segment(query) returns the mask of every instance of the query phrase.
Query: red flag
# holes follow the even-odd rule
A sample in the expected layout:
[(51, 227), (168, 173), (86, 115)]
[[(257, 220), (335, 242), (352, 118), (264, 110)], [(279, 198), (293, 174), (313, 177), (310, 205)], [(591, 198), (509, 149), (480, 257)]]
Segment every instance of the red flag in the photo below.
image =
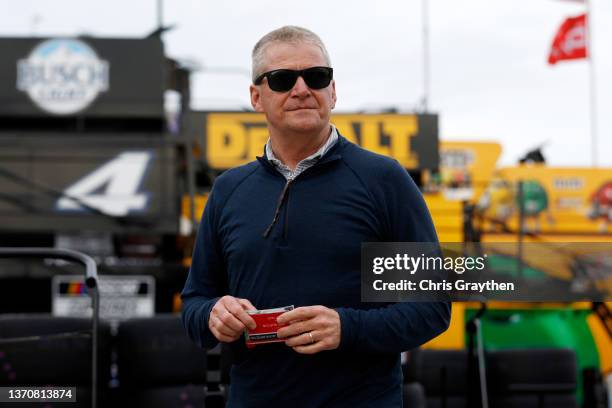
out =
[(587, 57), (587, 50), (586, 37), (587, 35), (586, 28), (587, 20), (585, 14), (579, 16), (567, 18), (560, 27), (554, 39), (548, 60), (551, 65), (563, 60), (582, 59)]

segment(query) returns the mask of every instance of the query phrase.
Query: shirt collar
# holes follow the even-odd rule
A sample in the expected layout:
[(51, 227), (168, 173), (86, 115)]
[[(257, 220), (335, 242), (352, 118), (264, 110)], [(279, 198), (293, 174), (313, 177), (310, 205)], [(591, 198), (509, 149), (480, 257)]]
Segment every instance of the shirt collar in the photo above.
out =
[[(326, 154), (334, 145), (338, 139), (338, 133), (336, 127), (331, 123), (331, 131), (326, 142), (322, 145), (320, 149), (311, 155), (302, 160), (300, 163), (305, 161), (316, 160)], [(265, 146), (265, 150), (266, 158), (275, 165), (284, 164), (283, 162), (274, 155), (271, 145), (271, 141), (269, 137)]]

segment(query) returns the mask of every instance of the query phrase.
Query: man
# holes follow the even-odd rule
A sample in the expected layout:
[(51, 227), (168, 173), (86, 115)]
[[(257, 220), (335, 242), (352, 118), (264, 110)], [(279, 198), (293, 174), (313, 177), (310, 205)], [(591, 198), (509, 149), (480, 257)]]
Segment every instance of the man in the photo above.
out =
[[(303, 28), (288, 26), (270, 32), (255, 45), (253, 52), (253, 85), (249, 88), (254, 109), (265, 114), (270, 132), (263, 158), (226, 172), (217, 179), (207, 203), (198, 235), (191, 268), (182, 296), (184, 306), (183, 317), (189, 336), (202, 347), (211, 348), (219, 342), (230, 343), (236, 360), (231, 373), (230, 407), (401, 407), (400, 352), (416, 347), (445, 331), (450, 320), (450, 306), (445, 303), (364, 304), (360, 302), (360, 250), (362, 242), (385, 241), (412, 241), (437, 242), (437, 237), (422, 197), (406, 171), (394, 160), (366, 151), (344, 139), (330, 123), (330, 113), (336, 102), (335, 84), (328, 53), (317, 35)], [(279, 316), (279, 323), (288, 324), (277, 332), (286, 343), (266, 344), (247, 350), (242, 336), (245, 328), (254, 329), (255, 323), (246, 310), (281, 307), (295, 304), (295, 309)]]

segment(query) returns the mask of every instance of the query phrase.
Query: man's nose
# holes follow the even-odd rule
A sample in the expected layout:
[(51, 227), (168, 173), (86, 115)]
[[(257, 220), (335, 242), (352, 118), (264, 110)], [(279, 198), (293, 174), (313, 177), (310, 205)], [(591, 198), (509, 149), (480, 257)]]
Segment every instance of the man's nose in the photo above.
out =
[(293, 96), (302, 97), (310, 95), (311, 91), (310, 89), (305, 82), (302, 76), (299, 76), (297, 79), (295, 84), (291, 91), (291, 95)]

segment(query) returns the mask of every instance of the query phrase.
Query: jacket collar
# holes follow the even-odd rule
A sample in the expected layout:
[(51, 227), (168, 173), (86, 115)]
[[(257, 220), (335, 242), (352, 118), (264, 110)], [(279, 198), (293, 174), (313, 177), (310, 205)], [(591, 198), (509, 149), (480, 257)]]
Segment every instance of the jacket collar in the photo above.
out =
[[(338, 160), (342, 158), (342, 152), (346, 146), (349, 142), (343, 137), (338, 130), (338, 139), (334, 145), (325, 153), (313, 167)], [(267, 158), (264, 145), (264, 151), (262, 156), (257, 156), (256, 158), (263, 167), (272, 171), (277, 172), (273, 164), (271, 164)]]

